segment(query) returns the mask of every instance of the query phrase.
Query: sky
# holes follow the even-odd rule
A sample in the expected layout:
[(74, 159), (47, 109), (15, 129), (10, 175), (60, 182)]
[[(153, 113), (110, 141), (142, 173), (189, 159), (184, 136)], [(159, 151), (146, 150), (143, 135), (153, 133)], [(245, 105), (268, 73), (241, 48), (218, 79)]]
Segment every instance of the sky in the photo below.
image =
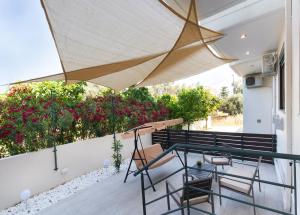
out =
[(0, 85), (13, 82), (32, 78), (61, 72), (61, 68), (59, 58), (42, 8), (39, 0), (0, 0), (0, 76), (1, 74)]
[[(39, 0), (0, 0), (0, 85), (22, 80), (24, 80), (62, 72), (61, 66), (54, 42), (51, 35), (44, 13)], [(175, 83), (182, 85), (182, 84), (189, 85), (198, 83), (213, 89), (217, 89), (223, 86), (230, 86), (232, 82), (234, 72), (227, 65), (210, 71), (184, 80), (178, 81)], [(0, 93), (7, 89), (4, 87), (0, 87)]]

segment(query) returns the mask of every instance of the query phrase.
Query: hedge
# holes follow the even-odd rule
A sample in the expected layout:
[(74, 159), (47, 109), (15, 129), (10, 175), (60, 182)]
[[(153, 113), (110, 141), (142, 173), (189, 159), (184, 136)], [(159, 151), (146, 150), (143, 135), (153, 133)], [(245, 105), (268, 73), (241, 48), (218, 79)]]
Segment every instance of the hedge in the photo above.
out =
[(59, 145), (73, 142), (89, 138), (104, 136), (113, 132), (113, 126), (112, 99), (114, 99), (115, 127), (116, 132), (121, 132), (129, 129), (135, 126), (148, 122), (168, 119), (169, 111), (163, 104), (156, 102), (154, 98), (147, 98), (151, 95), (143, 88), (139, 91), (145, 96), (146, 94), (146, 101), (130, 96), (133, 93), (121, 93), (113, 96), (110, 94), (105, 94), (92, 97), (86, 97), (86, 86), (85, 82), (67, 85), (61, 82), (44, 82), (39, 84), (16, 85), (10, 88), (0, 101), (0, 157), (4, 157), (51, 147), (55, 144)]

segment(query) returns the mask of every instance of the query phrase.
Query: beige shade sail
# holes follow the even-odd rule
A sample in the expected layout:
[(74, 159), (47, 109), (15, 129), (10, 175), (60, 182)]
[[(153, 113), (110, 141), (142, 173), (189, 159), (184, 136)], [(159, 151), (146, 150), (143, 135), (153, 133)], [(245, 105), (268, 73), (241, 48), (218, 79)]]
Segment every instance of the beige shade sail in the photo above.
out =
[(41, 0), (42, 4), (56, 45), (64, 72), (60, 74), (29, 80), (30, 81), (59, 80), (65, 80), (69, 82), (87, 81), (117, 90), (121, 90), (130, 86), (147, 86), (177, 80), (198, 74), (231, 61), (232, 60), (215, 53), (208, 45), (223, 37), (223, 34), (203, 27), (198, 24), (196, 5), (195, 0), (149, 0), (145, 1), (137, 0), (103, 0), (99, 1), (89, 0), (84, 1), (78, 0)]

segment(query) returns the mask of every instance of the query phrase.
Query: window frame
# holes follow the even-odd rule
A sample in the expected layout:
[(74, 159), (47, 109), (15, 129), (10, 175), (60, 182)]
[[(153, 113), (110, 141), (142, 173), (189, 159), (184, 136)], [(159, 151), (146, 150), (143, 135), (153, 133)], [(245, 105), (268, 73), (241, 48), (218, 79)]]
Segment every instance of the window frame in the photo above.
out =
[(278, 101), (279, 103), (279, 110), (284, 111), (285, 111), (286, 107), (286, 94), (285, 96), (286, 90), (286, 82), (285, 84), (286, 79), (285, 74), (286, 76), (285, 61), (285, 51), (284, 44), (280, 52), (280, 54), (278, 60), (278, 73), (279, 81), (278, 83), (279, 87), (278, 91), (279, 97)]

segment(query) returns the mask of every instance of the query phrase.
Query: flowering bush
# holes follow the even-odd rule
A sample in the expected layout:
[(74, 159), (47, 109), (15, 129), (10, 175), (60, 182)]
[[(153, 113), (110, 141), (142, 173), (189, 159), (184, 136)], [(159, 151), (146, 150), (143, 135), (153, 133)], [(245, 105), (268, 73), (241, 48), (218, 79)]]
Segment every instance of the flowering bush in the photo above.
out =
[[(4, 99), (0, 100), (0, 157), (38, 150), (44, 148), (52, 147), (54, 143), (58, 145), (76, 141), (76, 140), (102, 136), (113, 133), (113, 131), (120, 132), (127, 130), (135, 126), (151, 121), (163, 120), (168, 118), (169, 111), (165, 106), (156, 102), (152, 97), (146, 101), (142, 101), (131, 96), (125, 93), (115, 95), (105, 94), (101, 96), (91, 97), (85, 98), (85, 83), (80, 83), (69, 85), (65, 85), (59, 82), (44, 82), (39, 84), (21, 85), (14, 86), (10, 89)], [(143, 96), (147, 95), (145, 87), (141, 89)], [(139, 90), (130, 90), (136, 93)], [(111, 107), (114, 101), (114, 109)]]

